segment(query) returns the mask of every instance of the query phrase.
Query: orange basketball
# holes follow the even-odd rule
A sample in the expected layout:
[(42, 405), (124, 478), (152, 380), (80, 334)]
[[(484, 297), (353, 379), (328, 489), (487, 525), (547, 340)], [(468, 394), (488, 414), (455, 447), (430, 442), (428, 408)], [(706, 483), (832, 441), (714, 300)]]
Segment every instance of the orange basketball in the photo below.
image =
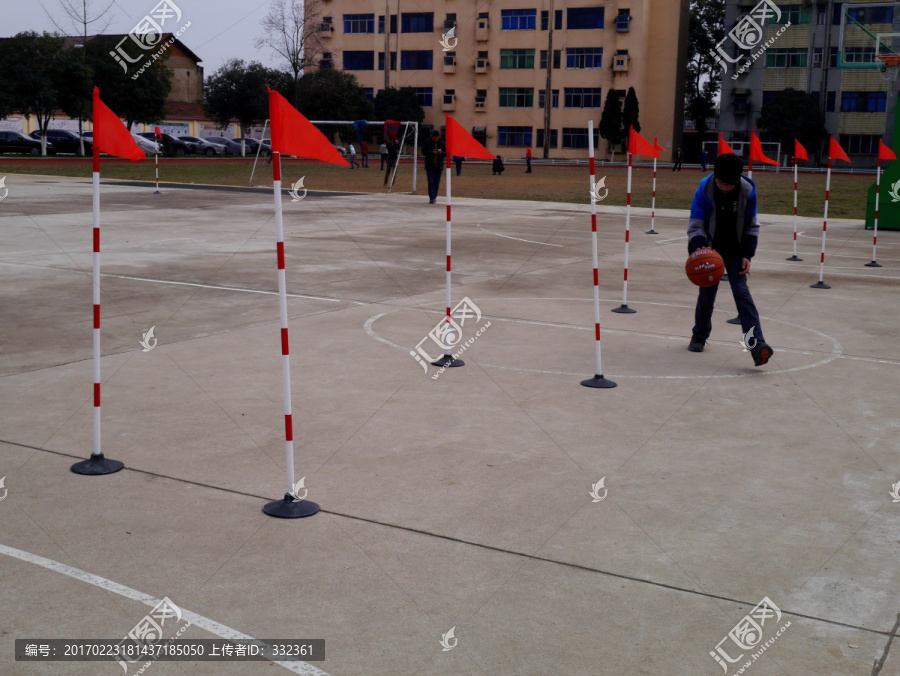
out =
[(705, 247), (698, 249), (689, 255), (685, 267), (686, 273), (691, 282), (700, 287), (710, 287), (716, 285), (721, 279), (725, 271), (724, 262), (720, 254), (713, 250)]

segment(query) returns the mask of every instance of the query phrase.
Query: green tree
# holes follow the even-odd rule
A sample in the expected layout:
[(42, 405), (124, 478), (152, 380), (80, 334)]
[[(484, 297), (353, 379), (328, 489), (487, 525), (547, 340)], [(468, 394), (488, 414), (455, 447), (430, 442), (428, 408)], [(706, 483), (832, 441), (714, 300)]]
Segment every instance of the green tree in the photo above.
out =
[(808, 149), (817, 147), (828, 134), (825, 125), (825, 118), (815, 97), (806, 92), (788, 88), (778, 93), (771, 102), (763, 106), (756, 127), (767, 132), (775, 140), (781, 142), (783, 150), (788, 153), (792, 152), (794, 139), (798, 139)]
[(618, 94), (614, 89), (609, 89), (605, 101), (598, 128), (599, 135), (607, 141), (608, 145), (608, 152), (612, 154), (614, 159), (615, 145), (621, 142), (623, 135), (623, 129), (622, 124), (623, 120), (622, 111)]
[(715, 115), (715, 105), (721, 86), (721, 69), (711, 55), (719, 41), (725, 37), (725, 3), (720, 0), (692, 0), (690, 6), (688, 38), (688, 49), (687, 76), (685, 85), (684, 112), (686, 118), (693, 121), (698, 132), (704, 133), (709, 129), (706, 120)]
[(129, 131), (135, 123), (151, 124), (165, 118), (166, 114), (166, 101), (172, 86), (172, 70), (165, 66), (162, 58), (155, 61), (148, 59), (148, 64), (134, 64), (138, 68), (144, 67), (142, 72), (130, 68), (127, 73), (109, 54), (115, 50), (118, 40), (114, 37), (100, 36), (88, 41), (85, 47), (87, 65), (92, 69), (95, 85), (99, 87), (103, 102), (119, 115), (126, 123)]
[(308, 72), (300, 79), (298, 87), (298, 108), (308, 119), (319, 120), (345, 120), (370, 119), (373, 115), (373, 103), (367, 99), (365, 89), (359, 85), (354, 75), (341, 71), (330, 69)]
[[(636, 132), (640, 132), (641, 128), (639, 120), (639, 103), (633, 86), (628, 88), (624, 103), (622, 115), (622, 122), (623, 130), (627, 132), (629, 127), (633, 128)], [(626, 135), (624, 139), (627, 149), (628, 138)]]
[(377, 119), (384, 120), (392, 119), (399, 121), (416, 121), (421, 125), (425, 117), (424, 111), (418, 102), (414, 89), (407, 87), (397, 89), (392, 87), (379, 92), (374, 99), (374, 114)]
[[(71, 118), (79, 120), (79, 130), (83, 121), (91, 116), (93, 76), (93, 70), (86, 62), (82, 48), (66, 49), (61, 66), (61, 80), (58, 87), (58, 108)], [(78, 150), (79, 156), (84, 154), (83, 139)]]

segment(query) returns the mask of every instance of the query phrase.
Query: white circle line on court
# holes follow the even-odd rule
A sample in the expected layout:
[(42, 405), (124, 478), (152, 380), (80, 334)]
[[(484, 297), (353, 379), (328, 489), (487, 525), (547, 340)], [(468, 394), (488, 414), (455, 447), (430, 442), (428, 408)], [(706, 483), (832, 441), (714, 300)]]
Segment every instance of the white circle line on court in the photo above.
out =
[[(0, 553), (53, 571), (142, 603), (152, 608), (163, 601), (142, 592), (60, 562), (8, 546), (0, 544)], [(227, 640), (241, 640), (261, 643), (257, 639), (179, 606), (182, 612), (182, 616), (192, 624), (214, 635)], [(294, 673), (312, 676), (329, 676), (327, 673), (307, 663), (300, 661), (274, 661), (272, 662)]]
[[(792, 328), (809, 331), (831, 342), (833, 348), (831, 354), (816, 362), (802, 366), (768, 371), (756, 371), (744, 374), (698, 375), (650, 375), (606, 374), (610, 377), (642, 379), (717, 379), (748, 377), (791, 373), (824, 365), (843, 356), (843, 348), (837, 340), (815, 329), (801, 326), (773, 318), (763, 317), (767, 321), (777, 322)], [(373, 327), (375, 322), (386, 315), (408, 308), (399, 308), (375, 315), (366, 321), (363, 328), (368, 335), (378, 341), (409, 353), (412, 349), (399, 345), (377, 334)], [(592, 328), (522, 319), (491, 317), (483, 315), (493, 321), (507, 322), (577, 330), (593, 330)], [(478, 363), (483, 367), (543, 374), (581, 376), (579, 373), (521, 368), (485, 363)], [(604, 332), (640, 336), (670, 340), (685, 340), (684, 337), (605, 328)], [(494, 300), (537, 300), (550, 301), (555, 300), (584, 302), (586, 299), (564, 298), (523, 298), (521, 299), (490, 299)], [(650, 302), (642, 302), (637, 304), (656, 305), (665, 307), (688, 308), (687, 306), (668, 303)], [(808, 351), (789, 349), (782, 349), (782, 351), (803, 354), (816, 354)], [(602, 302), (619, 303), (620, 300), (602, 299)], [(866, 357), (857, 359), (869, 361)]]
[(564, 248), (564, 245), (541, 242), (505, 235), (488, 230), (482, 227), (481, 224), (477, 224), (476, 227), (486, 233), (494, 235), (499, 237), (528, 243), (532, 243), (540, 245), (557, 247)]

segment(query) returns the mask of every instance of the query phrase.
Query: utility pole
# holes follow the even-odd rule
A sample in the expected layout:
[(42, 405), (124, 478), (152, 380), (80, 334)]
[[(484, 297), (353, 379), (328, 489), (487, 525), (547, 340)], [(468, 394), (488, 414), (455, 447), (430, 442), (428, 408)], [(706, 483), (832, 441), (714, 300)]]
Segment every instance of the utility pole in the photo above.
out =
[(390, 40), (389, 42), (390, 27), (389, 0), (385, 0), (384, 32), (385, 34), (384, 68), (384, 87), (385, 91), (389, 89), (390, 77)]
[(553, 53), (554, 8), (554, 0), (549, 0), (548, 23), (548, 39), (546, 84), (544, 104), (544, 133), (543, 158), (548, 160), (549, 156), (551, 129), (552, 87)]

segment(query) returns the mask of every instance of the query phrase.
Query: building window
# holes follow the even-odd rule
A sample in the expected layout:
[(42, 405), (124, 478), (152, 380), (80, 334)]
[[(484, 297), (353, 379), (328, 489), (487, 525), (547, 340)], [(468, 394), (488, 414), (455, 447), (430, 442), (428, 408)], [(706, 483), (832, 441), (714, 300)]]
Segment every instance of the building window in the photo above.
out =
[[(397, 33), (397, 15), (390, 15), (390, 33)], [(378, 34), (384, 34), (384, 16), (380, 15), (378, 19)]]
[(846, 91), (842, 93), (841, 106), (841, 112), (885, 112), (886, 108), (886, 92), (881, 92), (863, 91), (851, 92)]
[(455, 89), (445, 89), (443, 97), (443, 104), (450, 104), (454, 103), (455, 97)]
[(871, 6), (867, 7), (856, 8), (848, 7), (846, 13), (849, 18), (863, 24), (891, 24), (894, 20), (894, 6)]
[(799, 48), (801, 49), (770, 49), (766, 51), (766, 68), (784, 68), (807, 67), (807, 63), (808, 49)]
[(567, 64), (566, 69), (589, 69), (602, 67), (602, 60), (603, 48), (566, 48)]
[(823, 48), (819, 47), (815, 47), (813, 50), (813, 57), (812, 64), (814, 68), (822, 68)]
[(499, 104), (501, 108), (532, 108), (533, 104), (534, 88), (501, 88), (499, 90)]
[(749, 93), (735, 93), (732, 100), (732, 109), (734, 114), (746, 114), (750, 111), (751, 103)]
[[(563, 128), (563, 134), (562, 147), (565, 149), (588, 149), (588, 128)], [(596, 148), (599, 144), (599, 129), (594, 128), (594, 144)]]
[(519, 147), (530, 146), (532, 143), (532, 127), (514, 126), (498, 126), (498, 146), (508, 146)]
[(532, 9), (511, 9), (511, 10), (501, 10), (501, 30), (536, 30), (536, 10)]
[(432, 70), (433, 66), (433, 51), (429, 50), (421, 50), (405, 51), (401, 51), (401, 70)]
[[(555, 88), (552, 92), (551, 108), (559, 108), (559, 90)], [(546, 90), (539, 90), (538, 103), (538, 108), (544, 109), (545, 105), (545, 98)]]
[(563, 10), (555, 10), (554, 22), (554, 26), (555, 30), (561, 30), (563, 26)]
[(500, 69), (534, 69), (534, 59), (535, 49), (500, 49)]
[(830, 47), (829, 58), (829, 67), (833, 68), (837, 68), (838, 54), (838, 47)]
[(444, 54), (444, 58), (443, 62), (445, 66), (452, 66), (456, 65), (456, 56), (455, 52), (447, 52)]
[(549, 11), (541, 11), (540, 17), (541, 25), (541, 30), (548, 30), (549, 18)]
[(625, 33), (629, 32), (629, 25), (631, 20), (630, 9), (619, 9), (616, 19), (616, 31), (620, 33)]
[(433, 32), (434, 28), (433, 13), (430, 12), (426, 13), (403, 13), (401, 16), (401, 29), (403, 33)]
[(604, 9), (601, 7), (586, 7), (582, 8), (569, 8), (567, 11), (567, 29), (602, 29), (604, 26)]
[(578, 87), (576, 88), (565, 88), (564, 101), (565, 108), (601, 108), (602, 104), (601, 93), (601, 87), (591, 88)]
[(848, 154), (876, 154), (879, 148), (878, 143), (880, 136), (875, 135), (840, 134), (840, 144), (845, 149)]
[(348, 34), (363, 33), (374, 33), (374, 14), (343, 14), (344, 26), (344, 33)]
[(875, 47), (847, 47), (844, 53), (844, 63), (871, 63), (875, 62)]
[(472, 127), (472, 135), (474, 139), (483, 145), (487, 145), (487, 131), (486, 127)]
[(826, 112), (835, 112), (836, 104), (836, 91), (826, 91)]
[(475, 103), (475, 108), (484, 108), (487, 96), (487, 90), (476, 90)]
[[(396, 59), (397, 55), (395, 51), (390, 52), (390, 70), (396, 70), (397, 63)], [(379, 52), (379, 64), (378, 68), (382, 71), (384, 70), (384, 52)]]
[(360, 71), (367, 70), (374, 70), (374, 51), (343, 51), (343, 71), (354, 70)]
[(433, 105), (433, 87), (416, 87), (412, 88), (416, 96), (417, 103), (423, 107), (429, 107)]
[(446, 18), (444, 22), (444, 29), (446, 32), (457, 25), (457, 17), (456, 13), (447, 13)]
[(781, 16), (780, 20), (776, 21), (774, 16), (771, 17), (770, 23), (775, 24), (785, 24), (789, 21), (791, 25), (811, 24), (811, 13), (812, 9), (811, 5), (805, 6), (795, 4), (793, 5), (779, 5), (781, 12)]
[[(558, 140), (558, 130), (552, 129), (550, 131), (550, 139), (549, 148), (557, 148)], [(537, 131), (536, 139), (537, 137), (536, 147), (541, 148), (544, 146), (544, 129), (540, 127)]]
[(325, 70), (333, 68), (333, 60), (331, 52), (323, 52), (322, 57), (319, 63), (319, 68)]

